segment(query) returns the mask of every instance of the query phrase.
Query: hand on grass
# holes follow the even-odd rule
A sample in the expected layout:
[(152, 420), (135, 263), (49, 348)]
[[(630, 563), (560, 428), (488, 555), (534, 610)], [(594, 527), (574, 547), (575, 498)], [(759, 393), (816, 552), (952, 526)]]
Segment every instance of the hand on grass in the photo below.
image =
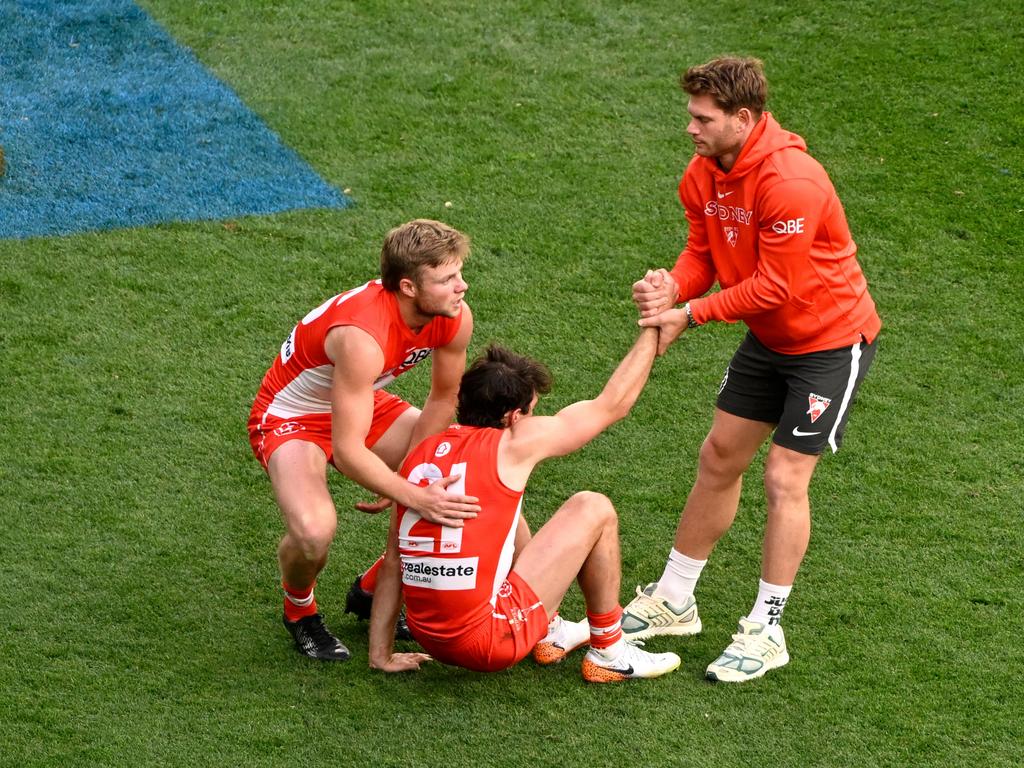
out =
[(388, 659), (382, 663), (370, 664), (375, 668), (385, 672), (394, 673), (410, 671), (418, 671), (423, 663), (433, 661), (432, 657), (425, 653), (392, 653)]

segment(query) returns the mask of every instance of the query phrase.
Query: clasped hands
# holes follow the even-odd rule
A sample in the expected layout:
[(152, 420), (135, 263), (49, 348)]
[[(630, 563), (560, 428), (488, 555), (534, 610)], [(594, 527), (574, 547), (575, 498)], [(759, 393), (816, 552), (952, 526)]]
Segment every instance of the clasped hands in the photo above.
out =
[(687, 327), (687, 318), (684, 311), (675, 307), (678, 296), (678, 286), (671, 274), (663, 268), (648, 270), (643, 278), (632, 285), (632, 297), (640, 313), (639, 326), (644, 327), (658, 327), (660, 331), (657, 355), (664, 355), (668, 348)]

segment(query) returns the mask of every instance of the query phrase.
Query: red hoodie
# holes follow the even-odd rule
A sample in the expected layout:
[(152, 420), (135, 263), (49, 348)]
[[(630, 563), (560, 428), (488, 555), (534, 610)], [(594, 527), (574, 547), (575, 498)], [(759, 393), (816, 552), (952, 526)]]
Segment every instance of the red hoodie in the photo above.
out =
[[(715, 159), (694, 155), (678, 188), (689, 225), (688, 241), (671, 272), (679, 287), (679, 301), (690, 300), (691, 311), (698, 324), (713, 320), (732, 322), (743, 320), (757, 339), (772, 350), (784, 354), (799, 354), (853, 345), (863, 338), (872, 342), (882, 326), (856, 256), (856, 251), (841, 204), (825, 169), (807, 153), (804, 139), (781, 128), (769, 112), (763, 114), (729, 173), (722, 170)], [(723, 290), (698, 299), (717, 281)]]

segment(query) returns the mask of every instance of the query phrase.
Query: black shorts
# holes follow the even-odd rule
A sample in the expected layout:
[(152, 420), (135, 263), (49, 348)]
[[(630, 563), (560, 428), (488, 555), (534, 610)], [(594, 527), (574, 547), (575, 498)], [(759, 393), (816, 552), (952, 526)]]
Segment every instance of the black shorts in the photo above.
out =
[(877, 347), (877, 337), (872, 343), (862, 342), (849, 347), (797, 355), (780, 354), (766, 348), (749, 331), (729, 364), (719, 390), (717, 408), (739, 417), (777, 425), (772, 442), (804, 454), (819, 455), (829, 446), (833, 452), (838, 451), (856, 392), (874, 358)]

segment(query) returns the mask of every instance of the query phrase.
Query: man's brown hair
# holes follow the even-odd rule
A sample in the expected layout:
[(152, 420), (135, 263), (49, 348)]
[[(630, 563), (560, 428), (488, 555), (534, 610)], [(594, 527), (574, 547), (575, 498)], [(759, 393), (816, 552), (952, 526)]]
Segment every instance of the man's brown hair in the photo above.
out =
[(439, 221), (424, 219), (416, 219), (394, 228), (386, 235), (381, 251), (380, 264), (382, 284), (385, 289), (394, 292), (398, 291), (400, 282), (405, 277), (418, 283), (421, 269), (437, 267), (447, 262), (459, 259), (464, 260), (468, 257), (470, 248), (469, 238), (457, 230)]
[(756, 121), (761, 117), (767, 98), (767, 84), (762, 63), (758, 58), (720, 57), (701, 65), (689, 68), (680, 78), (680, 85), (685, 92), (692, 96), (706, 95), (711, 97), (715, 104), (728, 114), (735, 114), (740, 108), (747, 107)]
[(518, 409), (524, 413), (528, 411), (534, 396), (549, 393), (552, 382), (550, 372), (543, 364), (528, 357), (517, 354), (497, 344), (491, 344), (471, 365), (462, 377), (458, 398), (457, 421), (465, 426), (502, 428), (505, 414)]

